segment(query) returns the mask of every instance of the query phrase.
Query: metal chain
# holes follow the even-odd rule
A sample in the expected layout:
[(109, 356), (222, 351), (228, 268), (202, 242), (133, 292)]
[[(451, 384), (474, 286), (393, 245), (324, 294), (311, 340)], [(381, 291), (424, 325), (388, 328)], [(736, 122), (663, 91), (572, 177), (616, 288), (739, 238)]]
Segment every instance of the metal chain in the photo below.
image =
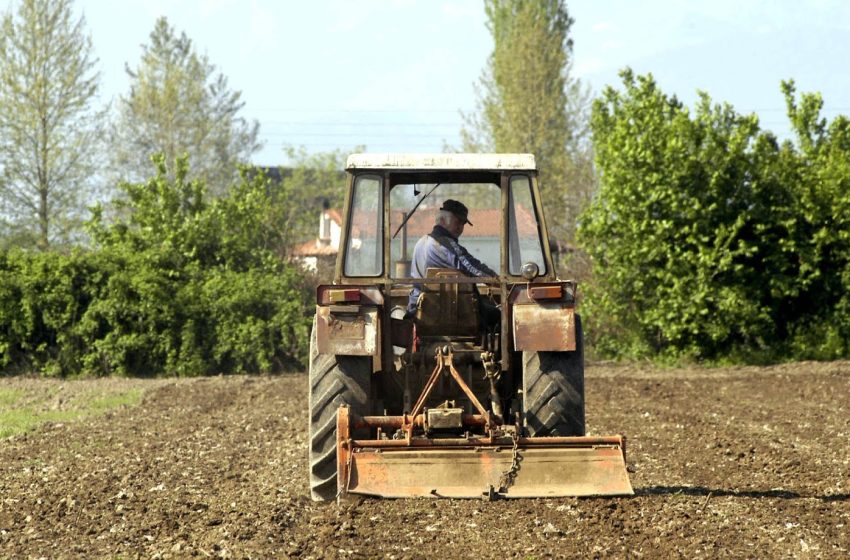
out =
[(491, 379), (495, 382), (498, 382), (501, 376), (501, 367), (496, 362), (492, 352), (483, 352), (481, 354), (482, 364), (484, 368), (484, 380)]
[(499, 480), (500, 488), (500, 493), (506, 493), (509, 487), (513, 484), (520, 466), (522, 458), (518, 450), (519, 435), (515, 432), (511, 434), (513, 444), (512, 447), (512, 462), (510, 468), (501, 475)]

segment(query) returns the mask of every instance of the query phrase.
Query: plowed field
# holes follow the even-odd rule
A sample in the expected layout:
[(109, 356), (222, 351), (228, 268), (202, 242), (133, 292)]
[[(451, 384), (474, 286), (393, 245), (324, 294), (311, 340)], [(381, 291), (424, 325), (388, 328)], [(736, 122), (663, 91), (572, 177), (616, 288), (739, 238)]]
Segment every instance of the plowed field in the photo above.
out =
[[(500, 501), (366, 500), (341, 505), (310, 502), (306, 479), (306, 376), (231, 377), (149, 382), (140, 405), (73, 422), (45, 425), (30, 433), (0, 441), (0, 558), (173, 558), (196, 557), (249, 558), (548, 558), (552, 557), (709, 558), (850, 558), (850, 362), (825, 364), (802, 363), (766, 368), (661, 370), (634, 366), (591, 366), (587, 373), (587, 414), (589, 434), (624, 433), (629, 437), (629, 462), (637, 495), (633, 498)], [(0, 384), (44, 384), (46, 390), (58, 381), (0, 380)], [(65, 382), (63, 390), (74, 391), (74, 382)]]

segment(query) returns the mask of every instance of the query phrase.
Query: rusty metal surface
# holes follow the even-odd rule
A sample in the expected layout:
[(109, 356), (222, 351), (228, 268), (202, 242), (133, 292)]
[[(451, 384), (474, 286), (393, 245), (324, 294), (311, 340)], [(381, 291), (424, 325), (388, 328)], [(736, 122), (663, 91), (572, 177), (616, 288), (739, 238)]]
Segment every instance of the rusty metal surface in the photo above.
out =
[(575, 351), (576, 347), (575, 332), (575, 308), (566, 306), (563, 302), (544, 302), (514, 305), (512, 312), (513, 318), (512, 323), (515, 349), (527, 351)]
[(562, 285), (557, 284), (555, 285), (531, 286), (527, 290), (532, 300), (533, 299), (538, 300), (542, 299), (545, 300), (558, 300), (562, 299), (564, 291)]
[(511, 446), (459, 448), (448, 446), (382, 448), (357, 448), (348, 456), (345, 491), (349, 493), (393, 498), (426, 497), (479, 498), (491, 488), (508, 498), (633, 495), (633, 491), (628, 476), (622, 450), (616, 446), (524, 446), (520, 444), (518, 450), (522, 460), (511, 485), (507, 488), (500, 488), (500, 477), (512, 466)]
[[(575, 305), (577, 285), (574, 281), (544, 282), (540, 282), (534, 281), (534, 282), (515, 285), (511, 287), (510, 298), (511, 305), (534, 303), (541, 299), (556, 299), (562, 302), (565, 306), (570, 307)], [(554, 298), (549, 297), (554, 295), (543, 288), (560, 288), (560, 293), (558, 297)]]
[[(368, 440), (356, 439), (352, 440), (351, 445), (356, 448), (371, 448), (378, 449), (408, 447), (413, 448), (435, 448), (440, 447), (467, 448), (471, 449), (479, 447), (492, 446), (507, 448), (511, 447), (513, 439), (507, 437), (472, 436), (452, 438), (432, 438), (420, 437), (414, 438), (410, 441), (385, 439), (377, 440)], [(625, 458), (625, 438), (619, 434), (612, 436), (528, 437), (519, 437), (517, 443), (524, 448), (551, 448), (618, 447)]]
[(344, 405), (340, 407), (337, 413), (336, 425), (337, 447), (337, 478), (338, 496), (346, 494), (350, 485), (350, 471), (352, 455), (351, 450), (351, 416), (349, 407)]
[[(405, 416), (367, 416), (353, 420), (353, 425), (357, 428), (381, 428), (382, 430), (399, 429), (404, 425)], [(483, 426), (487, 424), (487, 418), (481, 415), (463, 414), (461, 418), (462, 425), (470, 427), (475, 426)], [(424, 415), (420, 414), (412, 419), (413, 425), (417, 427), (424, 427)]]
[[(622, 436), (544, 437), (513, 438), (509, 437), (429, 438), (361, 440), (351, 438), (351, 427), (384, 423), (379, 417), (361, 418), (355, 423), (347, 406), (341, 406), (337, 415), (337, 454), (339, 495), (355, 494), (395, 498), (431, 497), (478, 498), (494, 491), (507, 498), (586, 496), (617, 496), (633, 494), (625, 463), (625, 441)], [(501, 486), (504, 475), (513, 465), (513, 446), (521, 459), (508, 487)]]
[(450, 408), (446, 409), (432, 408), (427, 411), (427, 424), (428, 428), (433, 430), (448, 429), (458, 429), (462, 428), (463, 424), (462, 418), (463, 414), (463, 409), (457, 408)]
[(316, 318), (318, 352), (323, 354), (368, 356), (376, 354), (378, 349), (378, 312), (376, 308), (361, 306), (328, 306), (326, 307), (317, 307)]
[(488, 419), (489, 429), (494, 427), (491, 416), (483, 406), (455, 368), (453, 364), (453, 351), (449, 345), (445, 354), (439, 347), (436, 351), (436, 365), (412, 409), (410, 414), (404, 416), (405, 421), (402, 429), (405, 433), (407, 442), (411, 441), (414, 425), (412, 421), (422, 412), (427, 399), (438, 379), (441, 372), (447, 369), (451, 376), (464, 393), (480, 415)]

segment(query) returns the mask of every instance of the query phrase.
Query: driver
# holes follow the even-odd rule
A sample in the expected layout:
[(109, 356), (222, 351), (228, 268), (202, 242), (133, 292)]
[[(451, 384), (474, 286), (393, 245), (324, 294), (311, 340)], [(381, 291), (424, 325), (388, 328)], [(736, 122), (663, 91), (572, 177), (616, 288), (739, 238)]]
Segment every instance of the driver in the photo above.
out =
[[(451, 268), (473, 277), (497, 277), (498, 273), (493, 270), (470, 254), (458, 241), (464, 230), (466, 224), (473, 225), (468, 219), (468, 208), (459, 201), (448, 199), (443, 204), (436, 217), (435, 225), (430, 233), (422, 237), (414, 247), (411, 270), (411, 277), (425, 279), (427, 268)], [(415, 313), (421, 288), (419, 285), (414, 285), (409, 297), (407, 312), (411, 314)]]

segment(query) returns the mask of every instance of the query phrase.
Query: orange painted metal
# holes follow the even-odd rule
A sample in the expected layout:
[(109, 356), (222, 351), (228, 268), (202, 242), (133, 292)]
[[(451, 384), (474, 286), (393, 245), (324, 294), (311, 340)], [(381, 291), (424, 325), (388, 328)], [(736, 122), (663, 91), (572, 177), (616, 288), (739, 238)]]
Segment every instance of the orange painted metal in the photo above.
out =
[[(501, 419), (485, 410), (452, 364), (451, 347), (436, 352), (436, 365), (410, 414), (399, 416), (376, 416), (354, 417), (347, 406), (340, 406), (337, 417), (337, 436), (338, 494), (341, 498), (351, 494), (399, 498), (426, 497), (475, 498), (498, 496), (512, 498), (582, 496), (612, 496), (633, 494), (625, 463), (625, 440), (622, 436), (580, 437), (518, 437), (519, 427), (500, 426)], [(446, 368), (480, 413), (461, 415), (461, 427), (486, 432), (474, 435), (467, 431), (465, 437), (428, 437), (424, 405), (440, 374)], [(395, 438), (352, 439), (352, 429), (366, 430), (377, 435), (396, 430)]]
[[(368, 416), (357, 419), (354, 419), (354, 428), (381, 428), (382, 430), (399, 429), (404, 426), (406, 416)], [(483, 426), (487, 425), (487, 417), (480, 415), (466, 414), (462, 415), (462, 426)], [(416, 427), (424, 427), (425, 423), (423, 413), (412, 418), (413, 425)], [(410, 415), (406, 418), (410, 421)]]
[(512, 321), (515, 350), (534, 351), (576, 351), (575, 326), (575, 309), (567, 304), (562, 302), (539, 301), (535, 303), (514, 305), (512, 309)]
[(504, 489), (500, 482), (512, 464), (511, 447), (454, 448), (449, 446), (434, 446), (430, 448), (398, 448), (394, 451), (359, 448), (351, 455), (351, 474), (344, 493), (383, 497), (432, 497), (479, 498), (492, 492), (508, 498), (633, 495), (633, 491), (629, 481), (621, 450), (615, 447), (601, 447), (589, 445), (578, 447), (520, 447), (518, 451), (523, 460), (512, 484)]
[(562, 285), (557, 284), (555, 285), (531, 286), (528, 289), (530, 298), (535, 300), (546, 299), (562, 299), (564, 293)]
[(503, 488), (504, 475), (513, 465), (513, 439), (507, 435), (460, 438), (427, 438), (362, 440), (350, 438), (349, 426), (367, 426), (374, 417), (352, 420), (348, 407), (341, 407), (338, 416), (338, 479), (340, 496), (351, 494), (397, 498), (430, 497), (475, 498), (495, 494), (507, 498), (586, 496), (617, 496), (633, 494), (625, 464), (625, 439), (621, 436), (587, 437), (541, 437), (519, 438), (515, 441), (520, 465), (511, 483)]
[(379, 308), (354, 305), (336, 305), (316, 308), (316, 324), (317, 346), (319, 352), (325, 354), (366, 356), (375, 355), (379, 350)]
[(454, 367), (453, 362), (453, 351), (449, 345), (445, 354), (440, 348), (436, 350), (436, 365), (412, 409), (411, 414), (402, 416), (403, 422), (401, 429), (405, 434), (407, 442), (412, 439), (414, 425), (414, 421), (423, 410), (428, 397), (433, 389), (442, 371), (448, 369), (451, 376), (468, 398), (475, 408), (484, 419), (490, 430), (494, 427), (492, 418)]

